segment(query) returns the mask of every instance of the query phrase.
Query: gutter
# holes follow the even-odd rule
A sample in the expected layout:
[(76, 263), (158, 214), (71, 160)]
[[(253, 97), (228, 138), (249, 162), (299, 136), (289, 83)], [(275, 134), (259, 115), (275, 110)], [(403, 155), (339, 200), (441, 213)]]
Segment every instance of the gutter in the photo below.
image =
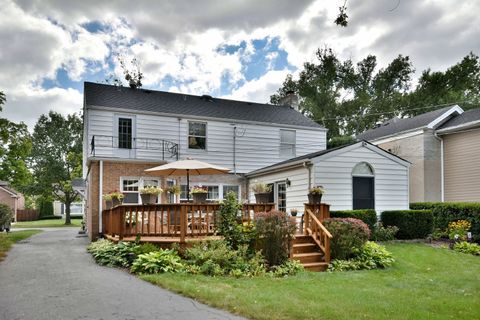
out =
[(285, 171), (289, 169), (301, 167), (305, 167), (309, 164), (311, 165), (310, 159), (303, 159), (297, 161), (277, 166), (279, 167), (269, 167), (261, 169), (245, 174), (245, 178), (250, 178), (254, 177), (273, 173), (278, 172)]

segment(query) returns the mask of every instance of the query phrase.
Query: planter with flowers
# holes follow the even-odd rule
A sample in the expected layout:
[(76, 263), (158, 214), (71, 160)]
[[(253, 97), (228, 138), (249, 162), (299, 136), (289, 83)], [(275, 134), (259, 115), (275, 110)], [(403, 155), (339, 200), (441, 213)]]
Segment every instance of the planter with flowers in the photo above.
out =
[(309, 203), (310, 204), (319, 204), (321, 203), (322, 195), (325, 193), (325, 189), (322, 187), (324, 186), (315, 186), (309, 189), (308, 197)]
[(298, 210), (295, 208), (293, 208), (290, 210), (291, 216), (296, 217), (298, 213)]
[(267, 203), (269, 202), (270, 194), (272, 190), (272, 187), (264, 183), (257, 183), (252, 186), (252, 189), (254, 193), (256, 201), (256, 203)]
[(208, 194), (208, 187), (196, 186), (195, 186), (191, 189), (191, 193), (194, 202), (206, 202)]
[[(177, 196), (181, 194), (181, 189), (179, 185), (173, 185), (169, 187), (166, 190), (166, 191), (168, 194), (177, 195)], [(168, 201), (168, 196), (167, 199)]]
[(107, 210), (119, 205), (123, 203), (124, 196), (122, 193), (117, 190), (113, 191), (113, 192), (103, 195), (103, 199), (105, 200), (106, 204), (106, 208)]
[(162, 193), (164, 191), (160, 188), (155, 186), (148, 186), (140, 190), (140, 194), (142, 201), (143, 204), (153, 204), (157, 203), (157, 201), (158, 195)]

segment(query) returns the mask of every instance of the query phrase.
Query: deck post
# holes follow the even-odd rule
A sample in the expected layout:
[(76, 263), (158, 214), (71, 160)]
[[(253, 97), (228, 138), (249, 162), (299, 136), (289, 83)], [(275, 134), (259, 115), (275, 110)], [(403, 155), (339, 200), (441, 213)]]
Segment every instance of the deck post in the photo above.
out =
[(117, 209), (119, 212), (120, 217), (119, 222), (120, 222), (119, 231), (119, 240), (123, 240), (124, 235), (125, 221), (125, 208), (122, 206), (117, 207)]
[(180, 243), (182, 244), (186, 243), (185, 242), (187, 227), (187, 209), (188, 205), (183, 205), (182, 207), (181, 205), (180, 218)]

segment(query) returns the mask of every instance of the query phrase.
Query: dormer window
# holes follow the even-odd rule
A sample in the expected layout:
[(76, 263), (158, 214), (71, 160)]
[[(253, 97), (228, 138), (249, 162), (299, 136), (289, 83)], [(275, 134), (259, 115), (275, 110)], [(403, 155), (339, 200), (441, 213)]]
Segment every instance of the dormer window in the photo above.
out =
[(188, 122), (189, 127), (188, 136), (188, 148), (191, 149), (195, 149), (206, 150), (206, 128), (207, 124), (204, 122)]

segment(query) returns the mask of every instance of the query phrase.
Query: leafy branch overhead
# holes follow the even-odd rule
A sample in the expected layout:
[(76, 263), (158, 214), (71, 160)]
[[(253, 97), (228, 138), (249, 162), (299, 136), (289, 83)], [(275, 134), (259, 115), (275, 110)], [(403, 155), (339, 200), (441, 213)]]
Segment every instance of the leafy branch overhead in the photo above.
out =
[(339, 13), (337, 17), (334, 22), (335, 24), (339, 26), (346, 27), (348, 24), (348, 16), (346, 12), (347, 9), (346, 4), (347, 0), (345, 0), (343, 6), (339, 7)]

